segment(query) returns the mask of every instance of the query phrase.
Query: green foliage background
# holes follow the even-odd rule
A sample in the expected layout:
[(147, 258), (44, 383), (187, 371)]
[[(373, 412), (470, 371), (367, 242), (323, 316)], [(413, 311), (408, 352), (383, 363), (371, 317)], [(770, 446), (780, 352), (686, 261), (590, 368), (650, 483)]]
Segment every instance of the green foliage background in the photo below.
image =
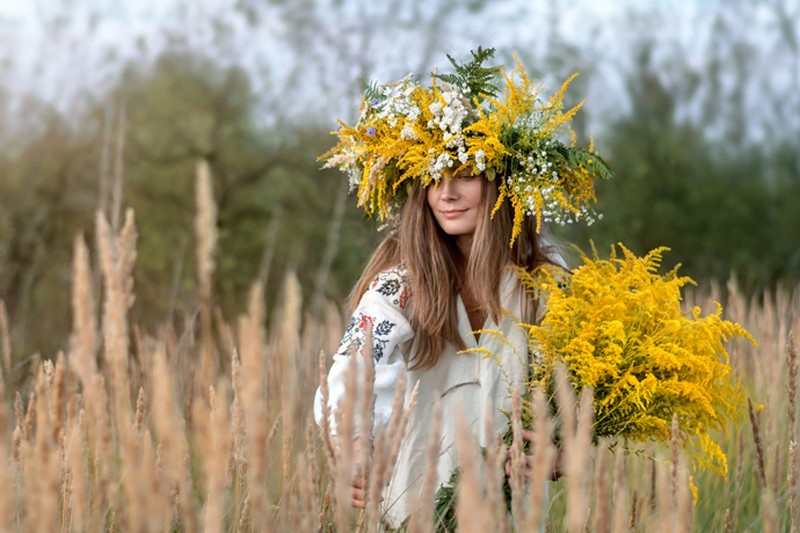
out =
[[(591, 116), (595, 102), (589, 101), (574, 125), (579, 138), (587, 143), (590, 130), (617, 178), (598, 185), (598, 209), (605, 218), (594, 226), (557, 229), (558, 236), (586, 247), (591, 238), (600, 249), (619, 240), (638, 254), (664, 244), (672, 248), (669, 258), (684, 263), (682, 272), (704, 283), (737, 277), (751, 296), (800, 281), (800, 142), (800, 125), (789, 120), (770, 123), (744, 90), (763, 71), (786, 77), (785, 92), (759, 92), (758, 101), (776, 117), (799, 117), (800, 65), (796, 19), (779, 0), (770, 4), (782, 29), (771, 42), (784, 68), (763, 68), (755, 45), (737, 23), (752, 15), (746, 2), (734, 10), (716, 9), (708, 55), (689, 61), (671, 50), (680, 44), (655, 37), (648, 31), (662, 13), (629, 7), (625, 27), (628, 43), (613, 53), (571, 40), (559, 18), (577, 8), (534, 6), (504, 15), (497, 5), (477, 0), (456, 8), (444, 1), (431, 3), (430, 11), (317, 0), (300, 9), (287, 3), (239, 3), (233, 12), (252, 30), (269, 27), (268, 14), (282, 22), (285, 61), (236, 62), (235, 29), (220, 18), (209, 46), (192, 45), (190, 29), (164, 23), (162, 46), (129, 58), (99, 86), (85, 85), (69, 108), (0, 85), (2, 109), (0, 160), (0, 296), (9, 311), (18, 377), (35, 351), (48, 354), (67, 346), (70, 326), (69, 296), (72, 244), (80, 234), (92, 245), (94, 210), (135, 209), (139, 233), (134, 320), (153, 329), (168, 321), (189, 325), (196, 312), (194, 266), (194, 172), (199, 158), (210, 161), (219, 211), (215, 301), (230, 317), (255, 279), (266, 283), (268, 303), (276, 302), (285, 270), (296, 268), (305, 287), (310, 312), (327, 299), (341, 304), (379, 236), (348, 199), (340, 215), (336, 208), (345, 192), (343, 175), (319, 170), (316, 158), (334, 143), (329, 133), (337, 116), (352, 120), (361, 76), (396, 79), (410, 66), (424, 74), (436, 64), (446, 69), (445, 52), (463, 60), (470, 48), (494, 46), (508, 67), (513, 49), (536, 77), (559, 81), (576, 70), (583, 72), (567, 96), (577, 101), (600, 78), (603, 64), (616, 64), (624, 105)], [(503, 27), (524, 16), (545, 18), (549, 33), (499, 43)], [(55, 14), (50, 22), (56, 41), (64, 18)], [(259, 42), (250, 42), (245, 51), (259, 58)], [(122, 200), (114, 204), (114, 182), (121, 183)], [(602, 23), (585, 21), (589, 33)], [(750, 135), (758, 123), (765, 134)], [(8, 109), (22, 109), (15, 120)], [(363, 9), (355, 19), (351, 9)]]

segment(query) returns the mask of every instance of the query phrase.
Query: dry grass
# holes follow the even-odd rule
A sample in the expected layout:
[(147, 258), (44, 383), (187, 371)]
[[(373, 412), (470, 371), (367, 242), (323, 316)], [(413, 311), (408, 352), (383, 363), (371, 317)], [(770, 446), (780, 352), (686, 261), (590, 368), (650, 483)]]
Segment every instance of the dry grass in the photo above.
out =
[[(378, 531), (381, 517), (380, 495), (393, 470), (410, 409), (432, 409), (434, 428), (440, 427), (442, 414), (437, 406), (409, 406), (405, 382), (398, 387), (393, 418), (362, 457), (368, 486), (365, 511), (350, 508), (350, 480), (355, 458), (353, 440), (342, 436), (366, 432), (371, 425), (371, 356), (347, 377), (353, 392), (337, 412), (338, 439), (325, 423), (320, 429), (312, 421), (311, 400), (344, 325), (333, 305), (318, 320), (303, 315), (302, 291), (294, 275), (287, 275), (282, 303), (267, 330), (263, 288), (257, 281), (252, 288), (245, 315), (230, 320), (214, 310), (211, 290), (215, 252), (215, 211), (207, 166), (198, 168), (198, 325), (189, 319), (187, 330), (178, 335), (171, 324), (156, 332), (145, 332), (129, 322), (128, 312), (134, 302), (133, 271), (136, 254), (136, 226), (130, 210), (118, 232), (98, 213), (94, 259), (102, 276), (101, 316), (98, 320), (91, 252), (82, 237), (75, 238), (72, 297), (73, 331), (69, 351), (32, 365), (29, 380), (12, 391), (7, 381), (14, 355), (8, 334), (9, 319), (0, 303), (0, 531), (324, 531)], [(511, 487), (517, 497), (510, 516), (504, 509), (502, 487), (505, 449), (492, 447), (482, 455), (461, 421), (458, 448), (464, 468), (457, 512), (463, 530), (536, 530), (543, 521), (553, 530), (582, 531), (797, 530), (797, 353), (789, 331), (798, 329), (797, 291), (772, 294), (761, 303), (747, 303), (732, 286), (729, 291), (729, 318), (742, 322), (761, 343), (758, 351), (741, 344), (732, 351), (733, 370), (745, 382), (756, 405), (750, 412), (751, 427), (719, 436), (730, 461), (728, 479), (705, 473), (692, 474), (699, 491), (699, 502), (693, 506), (686, 463), (674, 447), (665, 454), (643, 445), (626, 452), (615, 442), (591, 443), (591, 390), (575, 398), (567, 386), (559, 387), (564, 478), (545, 489), (556, 452), (551, 440), (557, 421), (541, 416), (535, 421), (531, 481), (513, 475)], [(433, 493), (428, 482), (409, 528), (416, 532), (431, 530)], [(523, 463), (520, 428), (516, 425), (512, 460), (519, 471)], [(434, 471), (438, 448), (433, 440), (425, 453)], [(539, 393), (532, 399), (543, 413), (545, 400)], [(712, 297), (694, 296), (707, 309)]]

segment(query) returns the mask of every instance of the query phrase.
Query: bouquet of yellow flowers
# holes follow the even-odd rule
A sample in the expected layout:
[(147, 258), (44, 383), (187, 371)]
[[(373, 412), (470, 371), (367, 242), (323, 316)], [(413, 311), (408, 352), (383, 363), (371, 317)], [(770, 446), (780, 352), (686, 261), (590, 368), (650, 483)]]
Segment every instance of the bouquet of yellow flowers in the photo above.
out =
[(596, 438), (608, 437), (633, 441), (652, 441), (666, 445), (671, 440), (672, 415), (678, 415), (680, 446), (695, 467), (712, 469), (724, 475), (727, 470), (726, 456), (708, 433), (712, 430), (725, 431), (727, 421), (739, 421), (745, 413), (746, 397), (738, 381), (732, 376), (725, 342), (735, 337), (743, 337), (756, 344), (751, 335), (739, 324), (722, 319), (722, 307), (718, 304), (715, 312), (704, 316), (697, 306), (688, 314), (681, 307), (681, 289), (693, 280), (677, 275), (677, 267), (665, 275), (658, 274), (665, 248), (658, 248), (639, 258), (620, 244), (621, 258), (613, 250), (608, 261), (583, 255), (583, 264), (570, 273), (559, 267), (545, 266), (532, 273), (519, 270), (520, 281), (534, 296), (547, 298), (547, 312), (539, 325), (526, 325), (531, 353), (536, 354), (527, 389), (538, 387), (550, 393), (554, 388), (554, 371), (559, 361), (563, 361), (572, 385), (578, 391), (588, 386), (594, 390), (594, 433)]

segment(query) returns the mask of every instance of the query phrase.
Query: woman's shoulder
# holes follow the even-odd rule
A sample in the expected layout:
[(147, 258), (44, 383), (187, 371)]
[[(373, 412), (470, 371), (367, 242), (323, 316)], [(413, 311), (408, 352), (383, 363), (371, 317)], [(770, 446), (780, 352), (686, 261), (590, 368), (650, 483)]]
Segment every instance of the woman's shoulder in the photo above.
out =
[(404, 265), (400, 264), (384, 270), (379, 273), (370, 283), (366, 293), (372, 293), (386, 300), (397, 308), (401, 310), (405, 309), (410, 292), (408, 273)]

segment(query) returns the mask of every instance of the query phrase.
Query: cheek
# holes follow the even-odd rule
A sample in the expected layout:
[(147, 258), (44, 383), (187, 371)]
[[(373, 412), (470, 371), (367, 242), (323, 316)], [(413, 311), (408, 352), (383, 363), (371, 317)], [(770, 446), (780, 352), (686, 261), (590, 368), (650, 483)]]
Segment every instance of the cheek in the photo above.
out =
[(435, 206), (436, 198), (437, 198), (436, 189), (433, 184), (426, 188), (426, 203), (432, 210)]
[(474, 183), (469, 192), (470, 204), (471, 202), (472, 206), (477, 208), (481, 205), (483, 194), (483, 185), (481, 181), (475, 180)]

